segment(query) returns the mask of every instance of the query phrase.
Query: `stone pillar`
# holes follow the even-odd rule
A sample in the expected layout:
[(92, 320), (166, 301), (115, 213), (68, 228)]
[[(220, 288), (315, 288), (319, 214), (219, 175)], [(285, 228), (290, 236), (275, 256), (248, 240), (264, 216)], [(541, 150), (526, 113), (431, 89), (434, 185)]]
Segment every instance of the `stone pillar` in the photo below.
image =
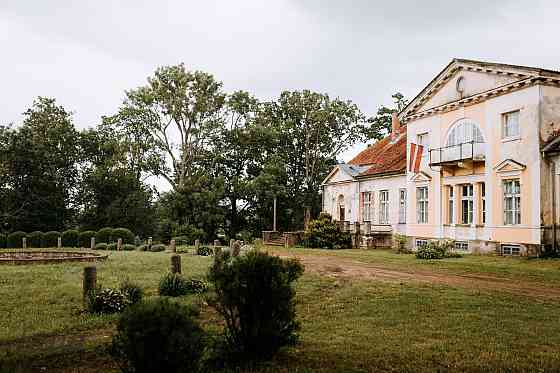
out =
[(232, 248), (233, 248), (233, 246), (235, 242), (235, 240), (234, 239), (230, 239), (229, 247)]
[(364, 223), (364, 234), (366, 235), (370, 235), (371, 233), (371, 221), (370, 223), (369, 221)]
[(123, 250), (122, 249), (122, 238), (118, 238), (117, 243), (117, 251)]
[(147, 241), (148, 248), (148, 250), (149, 252), (152, 246), (152, 237), (148, 237), (148, 243)]
[(195, 241), (195, 252), (198, 252), (200, 245), (200, 241), (201, 240), (197, 239)]
[(174, 273), (181, 274), (181, 256), (177, 254), (175, 254), (171, 256), (171, 272)]
[(61, 237), (58, 237), (57, 246), (58, 249), (61, 249), (62, 247), (62, 241)]
[(93, 250), (95, 249), (95, 237), (91, 237), (90, 242), (90, 249)]
[(22, 239), (22, 247), (23, 249), (27, 249), (27, 239), (28, 238), (24, 237)]
[(176, 242), (173, 238), (170, 242), (170, 246), (169, 248), (172, 253), (176, 253)]
[(83, 296), (84, 302), (87, 298), (88, 293), (95, 289), (97, 285), (96, 266), (88, 266), (84, 267), (83, 274)]
[(232, 256), (235, 257), (239, 256), (240, 254), (241, 245), (240, 241), (235, 241), (233, 242), (232, 251)]
[(220, 241), (218, 240), (214, 240), (214, 247), (216, 247), (220, 246)]

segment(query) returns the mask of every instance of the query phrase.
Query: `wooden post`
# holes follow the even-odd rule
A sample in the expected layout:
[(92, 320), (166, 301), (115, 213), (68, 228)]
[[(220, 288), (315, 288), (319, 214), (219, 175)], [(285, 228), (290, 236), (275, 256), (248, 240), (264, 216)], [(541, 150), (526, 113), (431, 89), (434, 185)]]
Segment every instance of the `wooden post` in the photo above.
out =
[(229, 247), (232, 248), (233, 248), (233, 246), (235, 242), (235, 240), (234, 239), (230, 239)]
[(22, 247), (23, 249), (27, 249), (27, 239), (28, 238), (24, 237), (22, 239)]
[(195, 253), (197, 253), (199, 249), (200, 245), (200, 241), (201, 240), (197, 239), (195, 241)]
[(181, 274), (181, 256), (177, 254), (175, 254), (171, 256), (171, 272), (174, 273)]
[(58, 237), (57, 246), (58, 249), (61, 249), (62, 247), (62, 241), (61, 237)]
[(150, 251), (152, 244), (152, 237), (148, 237), (148, 244), (147, 242), (148, 247), (148, 251)]
[(232, 256), (235, 257), (239, 256), (240, 254), (241, 245), (240, 241), (234, 241), (232, 248)]
[(176, 242), (173, 238), (170, 242), (170, 250), (172, 253), (176, 253)]
[(90, 242), (90, 249), (93, 250), (95, 249), (95, 237), (91, 237)]
[(117, 251), (123, 250), (122, 249), (122, 238), (118, 238), (117, 243)]
[(94, 266), (86, 266), (88, 267), (84, 267), (83, 274), (83, 296), (84, 302), (87, 298), (88, 293), (96, 288), (97, 284), (96, 267)]

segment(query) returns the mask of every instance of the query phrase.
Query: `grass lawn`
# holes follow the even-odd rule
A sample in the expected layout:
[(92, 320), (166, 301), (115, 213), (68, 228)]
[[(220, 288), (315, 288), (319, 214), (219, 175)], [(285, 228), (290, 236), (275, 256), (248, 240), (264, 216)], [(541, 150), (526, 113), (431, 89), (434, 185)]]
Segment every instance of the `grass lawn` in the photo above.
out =
[[(496, 291), (484, 291), (430, 284), (331, 278), (308, 273), (298, 283), (298, 314), (302, 323), (301, 340), (298, 345), (283, 352), (274, 361), (250, 370), (256, 372), (335, 372), (400, 371), (419, 372), (432, 371), (560, 371), (560, 344), (559, 301), (506, 294)], [(0, 363), (0, 370), (11, 371), (15, 362), (23, 371), (32, 371), (47, 367), (49, 371), (117, 371), (103, 349), (109, 342), (116, 317), (91, 316), (81, 313), (81, 274), (84, 263), (0, 267), (0, 359), (10, 363), (9, 367)], [(342, 251), (306, 250), (305, 254), (341, 256), (390, 268), (411, 266), (429, 271), (492, 274), (518, 281), (549, 282), (556, 287), (560, 283), (560, 261), (515, 259), (472, 256), (435, 262), (420, 262), (410, 256), (381, 251)], [(110, 256), (106, 262), (98, 264), (98, 282), (106, 286), (117, 286), (121, 279), (128, 277), (145, 287), (148, 296), (156, 296), (158, 280), (168, 269), (169, 253), (109, 252)], [(203, 276), (212, 258), (183, 255), (183, 272), (188, 276)], [(203, 306), (201, 317), (206, 328), (216, 331), (220, 329), (219, 318), (211, 309)], [(186, 297), (182, 302), (201, 302), (196, 297)]]

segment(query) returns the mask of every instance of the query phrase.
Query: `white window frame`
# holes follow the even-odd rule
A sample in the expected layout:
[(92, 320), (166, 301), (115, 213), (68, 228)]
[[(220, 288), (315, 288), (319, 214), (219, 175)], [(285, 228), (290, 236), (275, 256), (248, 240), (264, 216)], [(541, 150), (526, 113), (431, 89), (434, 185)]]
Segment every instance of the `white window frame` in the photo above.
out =
[[(461, 224), (473, 224), (474, 199), (474, 189), (473, 184), (462, 184), (461, 187)], [(465, 195), (465, 189), (468, 192)]]
[[(503, 213), (504, 225), (521, 225), (521, 185), (519, 179), (507, 179), (503, 181)], [(511, 202), (511, 208), (507, 208), (509, 199)]]
[[(508, 112), (502, 114), (502, 139), (514, 139), (520, 137), (520, 110), (516, 110)], [(515, 117), (515, 121), (510, 122), (510, 118), (512, 121)]]
[(379, 224), (389, 224), (389, 190), (382, 190), (380, 191), (379, 192)]
[(373, 192), (369, 191), (370, 192), (362, 192), (363, 204), (362, 218), (364, 222), (371, 222), (372, 220), (372, 212), (373, 196)]
[(504, 256), (520, 256), (521, 252), (521, 247), (520, 245), (510, 244), (502, 244), (501, 247), (501, 254)]
[(464, 252), (468, 252), (469, 250), (469, 245), (468, 241), (455, 241), (454, 246), (454, 250), (457, 251)]
[(415, 242), (415, 248), (418, 249), (421, 247), (426, 246), (428, 245), (429, 241), (426, 239), (416, 239)]
[(421, 186), (416, 188), (417, 212), (417, 224), (427, 224), (428, 222), (429, 195), (428, 188), (427, 186)]
[(405, 189), (399, 189), (399, 223), (401, 224), (405, 224), (406, 222), (406, 214), (407, 194), (407, 190)]

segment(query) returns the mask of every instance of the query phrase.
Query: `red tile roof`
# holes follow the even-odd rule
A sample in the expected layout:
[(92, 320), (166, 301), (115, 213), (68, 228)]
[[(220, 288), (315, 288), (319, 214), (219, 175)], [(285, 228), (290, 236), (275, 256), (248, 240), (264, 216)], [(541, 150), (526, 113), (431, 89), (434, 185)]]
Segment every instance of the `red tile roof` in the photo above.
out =
[(371, 166), (365, 171), (358, 176), (368, 176), (395, 173), (406, 173), (406, 146), (407, 142), (406, 131), (406, 126), (403, 126), (399, 132), (398, 137), (394, 138), (390, 135), (370, 146), (355, 157), (348, 163), (353, 165), (366, 166)]

